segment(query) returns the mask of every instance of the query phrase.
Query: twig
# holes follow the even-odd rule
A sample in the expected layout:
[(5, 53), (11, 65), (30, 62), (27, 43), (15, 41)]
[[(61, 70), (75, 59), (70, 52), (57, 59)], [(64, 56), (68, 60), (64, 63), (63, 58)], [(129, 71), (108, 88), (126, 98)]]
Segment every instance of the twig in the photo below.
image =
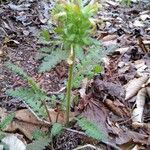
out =
[(48, 96), (52, 95), (56, 95), (61, 93), (62, 92), (66, 89), (66, 87), (62, 87), (60, 90), (53, 92), (48, 92), (47, 96), (48, 94)]
[(87, 145), (80, 146), (72, 150), (81, 150), (87, 148), (91, 148), (97, 150), (101, 150), (101, 149), (97, 147), (90, 144), (85, 144)]
[(134, 116), (133, 116), (126, 120), (117, 124), (121, 125), (130, 121), (135, 117), (138, 115)]

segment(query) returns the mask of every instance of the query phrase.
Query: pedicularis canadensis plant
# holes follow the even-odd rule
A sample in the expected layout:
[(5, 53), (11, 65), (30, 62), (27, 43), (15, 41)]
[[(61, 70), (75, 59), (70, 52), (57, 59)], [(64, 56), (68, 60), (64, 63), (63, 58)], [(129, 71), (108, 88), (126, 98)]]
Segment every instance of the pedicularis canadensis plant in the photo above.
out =
[(69, 122), (70, 103), (71, 97), (72, 84), (73, 76), (73, 69), (77, 52), (85, 46), (91, 45), (93, 41), (90, 35), (93, 33), (95, 26), (95, 22), (93, 18), (92, 17), (98, 10), (98, 3), (94, 2), (90, 2), (89, 4), (84, 6), (82, 0), (74, 0), (70, 1), (59, 1), (55, 8), (53, 12), (53, 20), (55, 21), (56, 25), (57, 26), (55, 31), (60, 37), (63, 42), (64, 47), (71, 51), (67, 61), (69, 66), (69, 70), (67, 87), (66, 100), (66, 124), (70, 123)]
[[(77, 89), (80, 85), (79, 84), (85, 76), (91, 78), (94, 74), (99, 73), (101, 69), (99, 65), (98, 65), (102, 58), (108, 53), (104, 50), (102, 51), (100, 42), (95, 40), (91, 38), (91, 34), (95, 31), (96, 27), (95, 23), (95, 19), (92, 18), (94, 14), (98, 11), (98, 3), (91, 2), (88, 4), (84, 4), (81, 0), (63, 2), (65, 1), (59, 1), (55, 8), (53, 12), (53, 20), (56, 26), (55, 32), (59, 35), (54, 43), (56, 42), (57, 48), (51, 51), (50, 55), (48, 46), (40, 51), (45, 52), (46, 56), (44, 60), (46, 62), (42, 66), (40, 72), (48, 71), (55, 66), (55, 65), (68, 57), (67, 61), (69, 66), (68, 81), (67, 85), (66, 100), (66, 105), (62, 104), (63, 108), (65, 108), (66, 114), (66, 125), (68, 125), (69, 121), (70, 106), (71, 100), (71, 93), (72, 87)], [(51, 117), (48, 111), (48, 107), (53, 107), (57, 101), (55, 96), (50, 96), (45, 90), (40, 87), (40, 85), (21, 68), (9, 62), (5, 65), (15, 73), (21, 76), (28, 83), (27, 87), (22, 87), (20, 88), (7, 90), (8, 95), (22, 99), (23, 101), (34, 115), (41, 119), (49, 117), (49, 122), (52, 123)], [(103, 134), (102, 134), (97, 126), (84, 118), (75, 119), (79, 125), (90, 137), (98, 139), (102, 139)], [(35, 147), (45, 147), (49, 142), (46, 137), (45, 139), (41, 138), (36, 141), (36, 140), (30, 145), (29, 143), (29, 149), (35, 149)], [(60, 130), (64, 129), (63, 125), (56, 123), (52, 126), (50, 138), (58, 134)], [(51, 43), (50, 34), (46, 31), (43, 32), (47, 43)], [(86, 45), (91, 50), (87, 52), (87, 48), (85, 54), (83, 49)], [(78, 63), (74, 60), (79, 59)], [(75, 75), (73, 79), (73, 77), (73, 71)], [(61, 42), (61, 49), (59, 46)]]

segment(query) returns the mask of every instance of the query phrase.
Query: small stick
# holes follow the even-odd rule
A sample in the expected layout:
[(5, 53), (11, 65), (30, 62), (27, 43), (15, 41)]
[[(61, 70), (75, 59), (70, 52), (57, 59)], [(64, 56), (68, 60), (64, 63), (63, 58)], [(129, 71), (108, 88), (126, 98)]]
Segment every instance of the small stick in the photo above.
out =
[(88, 148), (91, 148), (95, 150), (101, 150), (101, 149), (90, 144), (85, 144), (87, 145), (80, 146), (72, 150), (80, 150)]
[(126, 120), (117, 124), (121, 125), (130, 121), (135, 117), (138, 115), (134, 116), (133, 116)]

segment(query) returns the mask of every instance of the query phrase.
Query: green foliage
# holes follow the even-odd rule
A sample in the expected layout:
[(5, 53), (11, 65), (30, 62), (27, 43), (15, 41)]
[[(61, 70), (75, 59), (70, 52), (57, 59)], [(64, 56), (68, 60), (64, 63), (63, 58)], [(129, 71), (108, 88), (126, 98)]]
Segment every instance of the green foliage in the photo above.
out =
[(26, 79), (28, 79), (28, 75), (25, 73), (23, 69), (17, 66), (10, 62), (6, 62), (8, 63), (5, 63), (5, 66), (11, 70), (15, 73), (21, 76)]
[(99, 63), (100, 63), (102, 57), (101, 57), (104, 52), (106, 56), (106, 52), (102, 51), (103, 50), (99, 47), (95, 49), (91, 49), (87, 55), (86, 55), (84, 59), (83, 59), (75, 66), (74, 71), (75, 77), (74, 75), (73, 86), (74, 88), (78, 88), (82, 82), (82, 80), (86, 77), (90, 78), (89, 79), (93, 78), (93, 76), (102, 71), (102, 68)]
[(43, 31), (42, 29), (41, 36), (43, 37), (45, 41), (50, 41), (50, 35), (48, 30), (44, 29)]
[(11, 96), (19, 98), (25, 101), (31, 108), (39, 117), (44, 117), (46, 116), (46, 112), (42, 102), (44, 101), (42, 100), (49, 100), (49, 96), (48, 98), (46, 92), (42, 90), (38, 84), (38, 83), (35, 82), (31, 77), (27, 75), (28, 74), (24, 72), (23, 69), (9, 62), (10, 63), (6, 63), (6, 66), (10, 69), (15, 73), (22, 76), (26, 81), (27, 79), (27, 81), (29, 85), (29, 87), (27, 88), (21, 88), (14, 90), (7, 90), (7, 94)]
[(4, 132), (0, 130), (0, 141), (6, 136), (5, 132)]
[(45, 117), (46, 115), (46, 111), (44, 106), (43, 105), (42, 100), (44, 100), (48, 99), (48, 97), (42, 93), (40, 92), (36, 92), (35, 94), (35, 91), (31, 88), (18, 88), (20, 89), (12, 90), (7, 90), (7, 94), (10, 96), (19, 98), (25, 101), (25, 103), (29, 105), (34, 112), (40, 117)]
[(41, 138), (45, 138), (47, 135), (47, 133), (42, 131), (43, 130), (36, 129), (38, 130), (36, 130), (32, 133), (33, 139), (37, 140)]
[[(40, 51), (46, 53), (51, 53), (48, 55), (42, 55), (44, 58), (41, 65), (40, 64), (39, 73), (43, 72), (48, 71), (54, 67), (63, 60), (66, 60), (68, 56), (68, 51), (70, 51), (70, 47), (72, 43), (73, 44), (75, 48), (76, 57), (80, 59), (80, 60), (83, 59), (84, 55), (83, 51), (82, 46), (91, 45), (93, 44), (93, 39), (89, 36), (92, 32), (94, 27), (96, 26), (94, 20), (93, 22), (92, 16), (97, 12), (98, 8), (98, 3), (90, 3), (86, 6), (83, 1), (77, 0), (78, 1), (65, 2), (59, 1), (61, 2), (57, 4), (52, 13), (53, 15), (53, 24), (55, 21), (56, 25), (56, 28), (50, 26), (50, 29), (44, 29), (41, 33), (40, 40), (41, 40), (43, 44), (49, 44), (49, 47), (44, 47), (40, 49)], [(49, 35), (53, 34), (53, 38)], [(55, 48), (58, 47), (57, 49)]]
[(46, 146), (48, 146), (50, 142), (50, 139), (46, 137), (45, 138), (41, 138), (32, 142), (31, 144), (28, 144), (26, 149), (29, 150), (44, 150)]
[(45, 57), (41, 65), (40, 64), (39, 72), (43, 72), (48, 71), (54, 67), (63, 60), (67, 60), (65, 59), (69, 56), (68, 55), (67, 51), (64, 51), (60, 49), (56, 49), (56, 50), (51, 52), (51, 54)]
[[(79, 0), (72, 0), (70, 1), (59, 1), (59, 2), (54, 9), (53, 14), (53, 19), (55, 22), (57, 27), (56, 27), (55, 31), (59, 36), (59, 37), (63, 42), (64, 48), (70, 51), (70, 54), (67, 61), (69, 65), (68, 78), (67, 88), (66, 97), (66, 124), (70, 123), (69, 122), (69, 117), (71, 98), (72, 83), (73, 79), (72, 77), (73, 75), (73, 71), (76, 55), (79, 56), (80, 51), (84, 54), (82, 48), (93, 44), (93, 40), (90, 35), (91, 35), (94, 30), (94, 27), (96, 27), (95, 21), (91, 18), (98, 10), (98, 3), (92, 2), (86, 5), (84, 5), (83, 1)], [(81, 60), (83, 55), (82, 54), (80, 58)]]
[(15, 73), (21, 76), (26, 80), (27, 80), (28, 83), (32, 89), (36, 92), (45, 92), (43, 91), (42, 91), (37, 83), (29, 76), (27, 74), (23, 69), (10, 62), (8, 62), (4, 65)]
[(86, 134), (90, 137), (100, 140), (104, 139), (104, 135), (101, 130), (97, 127), (97, 125), (90, 121), (85, 118), (79, 118), (78, 120), (77, 118), (77, 123), (82, 129), (83, 130), (84, 130)]
[(54, 137), (61, 133), (61, 132), (63, 129), (63, 125), (59, 123), (54, 123), (51, 130), (51, 136)]
[(126, 5), (129, 6), (131, 5), (131, 0), (121, 0), (121, 3)]
[(40, 52), (46, 53), (50, 53), (51, 52), (51, 48), (49, 47), (44, 47), (38, 50), (42, 51)]
[(92, 19), (91, 17), (97, 12), (98, 8), (98, 3), (89, 3), (88, 5), (84, 5), (82, 1), (78, 0), (74, 0), (70, 2), (61, 2), (57, 5), (56, 6), (53, 12), (53, 19), (56, 23), (57, 25), (56, 32), (60, 37), (62, 40), (64, 44), (64, 45), (69, 47), (73, 44), (75, 45), (79, 45), (80, 47), (91, 44), (91, 39), (90, 35), (92, 31), (91, 29), (95, 24)]
[(7, 115), (4, 119), (0, 124), (0, 130), (2, 130), (6, 128), (12, 121), (15, 116), (15, 113), (10, 113), (12, 114)]

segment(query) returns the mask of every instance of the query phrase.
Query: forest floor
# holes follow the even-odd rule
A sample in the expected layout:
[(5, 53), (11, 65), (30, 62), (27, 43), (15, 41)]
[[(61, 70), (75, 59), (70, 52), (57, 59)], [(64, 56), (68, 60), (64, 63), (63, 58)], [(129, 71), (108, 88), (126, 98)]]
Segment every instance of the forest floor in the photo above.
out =
[[(122, 150), (131, 149), (137, 150), (142, 149), (150, 150), (150, 88), (149, 76), (150, 74), (150, 5), (147, 0), (139, 3), (133, 3), (130, 7), (116, 2), (108, 0), (102, 3), (102, 7), (97, 16), (101, 21), (102, 23), (97, 25), (97, 31), (95, 36), (102, 44), (106, 51), (112, 48), (115, 50), (103, 59), (104, 69), (102, 73), (95, 76), (94, 79), (86, 81), (86, 85), (72, 91), (80, 96), (80, 101), (77, 107), (78, 110), (91, 121), (96, 123), (102, 131), (104, 135), (108, 138), (107, 142), (102, 142), (85, 138), (81, 138), (80, 132), (67, 131), (60, 136), (55, 140), (54, 145), (55, 149), (64, 150), (70, 150), (76, 148), (80, 145), (85, 145), (82, 149), (124, 149)], [(5, 62), (10, 61), (21, 67), (40, 84), (41, 87), (50, 94), (62, 93), (65, 92), (65, 84), (67, 80), (67, 73), (68, 67), (65, 61), (59, 64), (50, 71), (43, 73), (37, 73), (42, 60), (40, 58), (41, 53), (39, 50), (43, 45), (38, 42), (39, 34), (42, 29), (47, 28), (47, 22), (51, 16), (49, 12), (52, 8), (54, 4), (46, 1), (24, 1), (0, 4), (0, 121), (3, 117), (3, 115), (12, 112), (16, 112), (20, 117), (22, 114), (22, 119), (16, 116), (14, 123), (19, 122), (19, 127), (13, 127), (6, 131), (20, 137), (25, 144), (30, 143), (32, 140), (24, 130), (20, 128), (27, 130), (31, 127), (33, 122), (22, 124), (26, 121), (27, 113), (25, 116), (27, 106), (21, 100), (11, 97), (6, 94), (6, 89), (13, 89), (26, 86), (26, 82), (20, 77), (11, 72), (4, 64)], [(144, 111), (139, 110), (143, 119), (140, 123), (135, 121), (133, 111), (136, 107), (137, 103), (137, 99), (141, 99), (145, 101), (145, 105), (141, 102), (144, 106)], [(141, 92), (144, 88), (146, 94)], [(30, 127), (26, 126), (30, 123)]]

